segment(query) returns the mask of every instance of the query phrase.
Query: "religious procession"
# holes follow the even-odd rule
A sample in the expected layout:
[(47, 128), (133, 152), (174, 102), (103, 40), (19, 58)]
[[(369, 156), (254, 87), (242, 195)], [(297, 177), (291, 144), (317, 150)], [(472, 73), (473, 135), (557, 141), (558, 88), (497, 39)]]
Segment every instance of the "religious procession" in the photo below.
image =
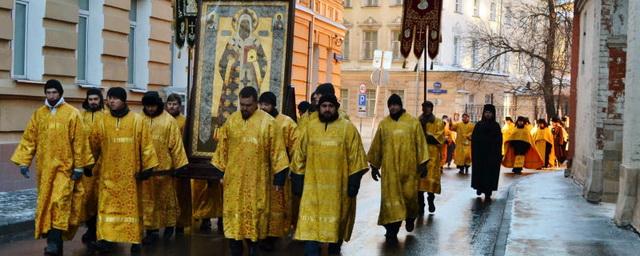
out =
[[(159, 0), (101, 1), (18, 0), (0, 5), (0, 19), (11, 22), (0, 24), (0, 56), (0, 83), (0, 255), (251, 255), (592, 255), (631, 255), (640, 249), (635, 204), (634, 158), (633, 135), (621, 112), (624, 92), (623, 57), (615, 48), (627, 34), (609, 40), (611, 83), (603, 88), (586, 88), (595, 78), (576, 71), (587, 65), (570, 39), (581, 41), (580, 14), (614, 0), (559, 1), (507, 0), (383, 0), (347, 1)], [(622, 9), (640, 11), (640, 3), (623, 1), (611, 11), (623, 18)], [(612, 90), (605, 101), (593, 103), (590, 92)], [(522, 28), (524, 23), (550, 27)], [(533, 10), (553, 13), (532, 15)]]

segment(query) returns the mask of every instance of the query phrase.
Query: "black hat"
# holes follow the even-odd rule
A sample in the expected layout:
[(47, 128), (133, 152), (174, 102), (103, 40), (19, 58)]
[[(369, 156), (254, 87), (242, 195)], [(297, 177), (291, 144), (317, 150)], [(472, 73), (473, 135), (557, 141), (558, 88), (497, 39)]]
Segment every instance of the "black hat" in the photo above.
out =
[(400, 105), (402, 107), (403, 105), (402, 100), (400, 96), (394, 93), (388, 99), (387, 104), (388, 106), (393, 105)]
[(264, 103), (271, 104), (274, 108), (277, 104), (275, 103), (277, 102), (276, 95), (273, 93), (269, 91), (268, 91), (261, 94), (258, 101), (260, 103)]
[(325, 83), (318, 85), (318, 86), (315, 91), (315, 93), (318, 93), (324, 96), (324, 95), (328, 95), (330, 94), (335, 95), (335, 90), (333, 84), (329, 83)]
[(158, 93), (159, 92), (153, 91), (147, 91), (142, 98), (142, 102), (143, 106), (154, 105), (158, 106), (159, 108), (163, 108), (164, 106), (163, 102)]
[(488, 111), (492, 112), (494, 115), (495, 117), (496, 111), (495, 106), (491, 104), (485, 104), (483, 108), (483, 112)]
[(311, 104), (307, 101), (303, 101), (299, 103), (297, 107), (299, 111), (301, 111), (305, 112), (309, 109), (310, 105)]
[(320, 105), (325, 102), (329, 102), (335, 105), (338, 109), (340, 105), (337, 100), (336, 96), (332, 94), (327, 94), (329, 95), (323, 95), (319, 100), (318, 105)]
[(434, 104), (430, 101), (425, 101), (422, 103), (422, 107), (429, 107), (433, 108), (434, 106)]
[(125, 89), (121, 87), (111, 87), (107, 92), (107, 97), (112, 97), (117, 98), (123, 101), (124, 102), (126, 102), (127, 98), (127, 94)]
[(64, 91), (61, 83), (60, 82), (60, 81), (53, 79), (51, 79), (47, 81), (44, 88), (45, 94), (47, 89), (51, 89), (52, 88), (57, 90), (61, 97), (63, 95)]
[(519, 121), (526, 122), (526, 118), (522, 116), (518, 116), (516, 120), (517, 123)]

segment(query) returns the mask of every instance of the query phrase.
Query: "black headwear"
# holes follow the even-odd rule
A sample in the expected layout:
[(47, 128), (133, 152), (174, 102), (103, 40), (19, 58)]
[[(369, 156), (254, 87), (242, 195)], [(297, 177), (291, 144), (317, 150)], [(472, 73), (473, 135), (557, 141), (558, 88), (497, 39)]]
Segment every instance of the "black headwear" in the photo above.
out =
[(332, 94), (326, 94), (328, 95), (324, 95), (319, 99), (318, 104), (319, 105), (320, 105), (325, 102), (329, 102), (335, 105), (336, 107), (336, 109), (338, 109), (340, 105), (337, 100), (336, 96)]
[(314, 92), (322, 95), (327, 95), (332, 94), (330, 95), (335, 95), (335, 90), (333, 84), (329, 83), (325, 83), (318, 85), (318, 86)]
[(388, 99), (387, 104), (388, 106), (393, 105), (400, 105), (402, 107), (403, 105), (402, 100), (400, 96), (394, 93)]
[[(490, 104), (485, 104), (483, 108), (483, 113), (487, 111), (491, 112), (493, 115), (493, 119), (492, 117), (491, 121), (495, 121), (496, 115), (496, 110), (494, 105)], [(483, 120), (485, 119), (484, 114), (483, 114), (482, 118)]]
[(516, 120), (516, 122), (520, 121), (525, 122), (526, 121), (525, 117), (521, 116), (518, 116)]
[(433, 108), (434, 106), (434, 104), (430, 101), (425, 101), (422, 103), (422, 107), (429, 107)]
[(260, 103), (264, 103), (271, 104), (274, 108), (278, 105), (276, 104), (277, 102), (276, 95), (273, 93), (269, 91), (268, 91), (261, 94), (258, 101)]
[(142, 98), (142, 104), (145, 106), (151, 105), (155, 105), (159, 107), (161, 110), (164, 106), (164, 104), (157, 91), (147, 91)]
[(47, 81), (44, 88), (45, 94), (47, 89), (51, 89), (52, 88), (57, 90), (61, 97), (63, 95), (64, 91), (61, 83), (60, 82), (60, 81), (53, 79), (51, 79)]
[(303, 101), (299, 103), (297, 108), (298, 108), (299, 111), (306, 112), (309, 108), (310, 107), (310, 103), (307, 101)]
[[(104, 108), (104, 101), (103, 97), (102, 92), (100, 89), (96, 88), (89, 88), (86, 93), (86, 97), (82, 105), (83, 109), (90, 111), (100, 110)], [(88, 102), (88, 97), (91, 95), (98, 95), (98, 96), (100, 100), (99, 101), (98, 108), (96, 109), (95, 110), (90, 108)]]
[(123, 101), (124, 102), (126, 102), (127, 96), (126, 90), (124, 88), (120, 87), (111, 87), (107, 92), (107, 97), (112, 97), (117, 98)]

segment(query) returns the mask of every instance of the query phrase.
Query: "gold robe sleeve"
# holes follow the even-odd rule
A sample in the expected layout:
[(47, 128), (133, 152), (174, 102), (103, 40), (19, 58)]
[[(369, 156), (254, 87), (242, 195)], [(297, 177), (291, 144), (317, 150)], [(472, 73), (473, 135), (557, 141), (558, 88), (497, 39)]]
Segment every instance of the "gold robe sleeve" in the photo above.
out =
[(295, 148), (293, 152), (293, 156), (291, 160), (290, 166), (291, 172), (296, 174), (303, 175), (305, 174), (306, 161), (307, 153), (306, 154), (308, 139), (307, 130), (305, 126), (298, 126), (298, 128), (296, 131), (298, 138), (295, 145)]
[(95, 163), (94, 159), (89, 142), (89, 135), (84, 128), (84, 123), (78, 111), (75, 111), (71, 120), (69, 130), (70, 134), (69, 136), (73, 141), (73, 148), (72, 148), (74, 160), (74, 168), (81, 168), (89, 166)]
[(428, 145), (427, 145), (425, 136), (421, 126), (419, 122), (415, 122), (414, 129), (415, 136), (416, 140), (415, 139), (416, 147), (416, 156), (417, 162), (418, 164), (422, 164), (428, 162), (430, 159), (428, 148)]
[(274, 119), (269, 126), (270, 142), (270, 162), (272, 174), (275, 174), (287, 168), (288, 166), (288, 159), (283, 135), (281, 130), (276, 123)]
[(354, 126), (350, 124), (350, 121), (344, 121), (349, 123), (346, 128), (347, 130), (346, 134), (347, 138), (347, 150), (348, 156), (347, 163), (349, 175), (352, 175), (368, 168), (366, 158), (366, 156), (360, 135)]
[(138, 135), (140, 136), (141, 140), (140, 146), (141, 150), (141, 170), (146, 170), (151, 169), (158, 166), (159, 162), (156, 154), (151, 135), (151, 131), (148, 122), (145, 122), (141, 116), (139, 121), (141, 126), (140, 131)]
[(174, 170), (186, 166), (188, 163), (188, 161), (182, 138), (181, 130), (177, 121), (175, 121), (170, 123), (170, 132), (168, 140), (169, 141), (171, 158), (172, 158), (172, 167)]
[[(383, 138), (382, 140), (383, 132), (382, 122), (378, 127), (373, 139), (369, 150), (367, 154), (367, 159), (370, 164), (374, 167), (379, 168), (381, 168), (382, 162), (383, 146)], [(424, 136), (421, 137), (424, 138)]]
[(37, 125), (38, 122), (36, 113), (34, 112), (24, 131), (23, 135), (20, 142), (10, 160), (17, 165), (22, 166), (28, 166), (30, 165), (35, 153), (37, 144), (37, 132), (38, 134)]
[(228, 127), (228, 123), (225, 123), (221, 128), (217, 129), (217, 140), (216, 149), (211, 160), (211, 164), (219, 170), (223, 172), (225, 171), (227, 166), (228, 160)]

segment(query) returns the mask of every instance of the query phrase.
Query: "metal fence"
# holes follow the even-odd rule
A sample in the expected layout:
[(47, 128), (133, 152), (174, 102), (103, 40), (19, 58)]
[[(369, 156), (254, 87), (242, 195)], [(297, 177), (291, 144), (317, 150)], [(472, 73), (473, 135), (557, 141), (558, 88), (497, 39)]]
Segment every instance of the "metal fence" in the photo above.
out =
[[(503, 106), (495, 105), (496, 109), (496, 120), (501, 123), (506, 116), (511, 116), (515, 122), (516, 116), (523, 116), (528, 117), (532, 120), (546, 117), (546, 112), (544, 106)], [(465, 104), (465, 112), (469, 115), (472, 122), (476, 122), (480, 120), (483, 112), (484, 104)]]

